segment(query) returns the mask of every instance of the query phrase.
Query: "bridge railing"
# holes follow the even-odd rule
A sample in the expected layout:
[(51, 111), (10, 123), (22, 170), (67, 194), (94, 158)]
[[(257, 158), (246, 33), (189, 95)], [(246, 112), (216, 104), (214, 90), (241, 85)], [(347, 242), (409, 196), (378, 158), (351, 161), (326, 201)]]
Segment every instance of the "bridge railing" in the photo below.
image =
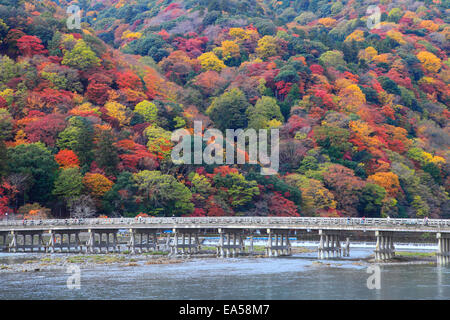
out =
[(114, 226), (126, 225), (154, 224), (173, 225), (174, 227), (178, 225), (233, 225), (237, 224), (248, 225), (274, 226), (279, 225), (321, 225), (325, 226), (340, 225), (395, 226), (421, 226), (425, 225), (433, 227), (450, 227), (450, 219), (414, 219), (358, 218), (333, 218), (311, 217), (142, 217), (140, 218), (100, 218), (78, 219), (57, 219), (35, 220), (4, 220), (0, 221), (0, 227), (15, 226), (84, 226), (88, 225), (93, 227), (109, 225)]

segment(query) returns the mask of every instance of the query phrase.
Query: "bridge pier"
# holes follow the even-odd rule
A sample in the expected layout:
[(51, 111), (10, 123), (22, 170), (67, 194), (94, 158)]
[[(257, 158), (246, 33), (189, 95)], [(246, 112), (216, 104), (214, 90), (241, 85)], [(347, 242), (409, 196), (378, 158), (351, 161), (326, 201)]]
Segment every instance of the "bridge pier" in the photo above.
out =
[(11, 231), (11, 240), (9, 244), (9, 252), (17, 252), (18, 247), (17, 242), (17, 235), (15, 231)]
[(249, 251), (249, 255), (253, 255), (254, 253), (254, 235), (255, 234), (251, 233), (250, 238)]
[(94, 249), (95, 234), (93, 233), (91, 229), (88, 229), (88, 240), (86, 241), (86, 245), (85, 252), (88, 253), (93, 253)]
[(341, 257), (342, 251), (340, 240), (340, 233), (337, 231), (319, 230), (320, 240), (318, 250), (318, 259), (327, 259), (332, 258)]
[(266, 251), (266, 256), (270, 257), (275, 256), (291, 255), (291, 245), (289, 239), (289, 231), (283, 230), (277, 230), (267, 229), (268, 239), (266, 246), (265, 253)]
[(7, 239), (8, 235), (6, 232), (2, 232), (1, 234), (2, 242), (0, 249), (0, 251), (3, 251), (7, 249), (8, 247)]
[(135, 230), (133, 229), (129, 229), (130, 235), (130, 239), (128, 243), (128, 248), (131, 254), (135, 254)]
[(346, 239), (346, 241), (344, 247), (342, 249), (342, 256), (345, 257), (349, 257), (350, 255), (350, 240), (348, 236)]
[[(170, 255), (176, 255), (180, 253), (184, 255), (185, 254), (194, 254), (200, 251), (201, 246), (198, 235), (199, 231), (198, 230), (180, 229), (173, 229), (174, 236), (174, 240), (172, 245), (170, 248)], [(181, 244), (180, 240), (181, 238)]]
[(217, 256), (222, 257), (228, 257), (232, 256), (235, 257), (245, 251), (245, 246), (242, 231), (240, 230), (234, 230), (232, 229), (228, 230), (224, 230), (219, 227), (218, 233), (219, 231), (219, 242), (217, 248)]
[(446, 233), (437, 233), (438, 245), (438, 250), (436, 254), (437, 260), (437, 264), (441, 266), (446, 266), (449, 264), (450, 260), (450, 234)]
[(393, 239), (393, 232), (385, 231), (375, 231), (375, 234), (377, 239), (375, 253), (375, 260), (378, 261), (383, 261), (392, 259), (395, 255), (395, 249)]
[[(138, 239), (140, 240), (136, 243), (135, 242), (135, 247), (138, 248), (140, 253), (153, 251), (157, 251), (158, 249), (157, 231), (155, 230), (136, 229), (135, 232), (136, 235), (139, 235)], [(135, 238), (134, 242), (135, 240), (136, 242), (136, 236)]]

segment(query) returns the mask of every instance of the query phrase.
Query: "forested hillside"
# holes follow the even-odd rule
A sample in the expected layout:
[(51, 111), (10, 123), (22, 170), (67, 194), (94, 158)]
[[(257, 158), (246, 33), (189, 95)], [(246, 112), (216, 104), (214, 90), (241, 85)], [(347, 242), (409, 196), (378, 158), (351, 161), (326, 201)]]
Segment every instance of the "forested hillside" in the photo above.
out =
[[(6, 214), (24, 218), (109, 216), (225, 216), (240, 215), (281, 216), (450, 217), (450, 154), (449, 107), (450, 101), (449, 24), (450, 0), (403, 1), (213, 0), (75, 0), (0, 0), (0, 218)], [(222, 129), (280, 129), (280, 167), (277, 175), (262, 176), (258, 165), (176, 165), (171, 158), (171, 132), (180, 128), (192, 129), (194, 120), (202, 120), (205, 127)], [(71, 5), (80, 7), (81, 25), (76, 29), (69, 29), (67, 8)], [(370, 26), (368, 6), (377, 6), (381, 14), (379, 25)]]

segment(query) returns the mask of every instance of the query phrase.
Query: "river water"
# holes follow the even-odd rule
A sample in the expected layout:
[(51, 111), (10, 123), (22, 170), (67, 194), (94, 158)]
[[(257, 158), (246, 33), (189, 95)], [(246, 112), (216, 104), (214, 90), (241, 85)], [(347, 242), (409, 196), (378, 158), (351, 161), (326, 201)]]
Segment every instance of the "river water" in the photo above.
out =
[[(323, 261), (323, 265), (317, 263), (316, 253), (300, 253), (290, 257), (268, 258), (235, 258), (221, 259), (217, 258), (191, 259), (184, 263), (160, 265), (118, 266), (98, 266), (81, 270), (80, 289), (67, 289), (67, 280), (69, 276), (64, 270), (35, 272), (0, 272), (0, 299), (195, 299), (259, 299), (265, 300), (277, 299), (450, 299), (450, 268), (428, 264), (418, 265), (380, 265), (380, 289), (368, 289), (366, 280), (372, 275), (366, 272), (368, 265), (361, 260), (373, 253), (373, 244), (358, 247), (352, 245), (350, 258)], [(400, 251), (435, 251), (429, 246), (406, 246)], [(0, 260), (12, 256), (6, 253), (0, 253)]]

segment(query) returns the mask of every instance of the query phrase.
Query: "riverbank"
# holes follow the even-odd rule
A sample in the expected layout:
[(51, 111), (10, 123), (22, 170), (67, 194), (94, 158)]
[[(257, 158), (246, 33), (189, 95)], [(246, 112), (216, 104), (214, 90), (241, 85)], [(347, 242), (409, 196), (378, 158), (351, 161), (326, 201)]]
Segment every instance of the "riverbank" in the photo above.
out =
[[(194, 258), (199, 258), (203, 259), (212, 258), (216, 258), (215, 250), (212, 248), (205, 248), (202, 253), (183, 256), (172, 257), (166, 252), (151, 252), (132, 255), (128, 253), (116, 254), (66, 254), (68, 253), (56, 254), (32, 253), (14, 255), (10, 255), (6, 258), (0, 259), (0, 272), (36, 272), (54, 270), (62, 270), (73, 264), (78, 265), (81, 269), (108, 266), (118, 266), (127, 267), (147, 265), (183, 263)], [(255, 247), (255, 253), (252, 257), (259, 258), (264, 257), (264, 247)], [(315, 250), (306, 248), (292, 248), (293, 254), (312, 252)]]
[(97, 255), (93, 254), (81, 255), (59, 254), (34, 254), (30, 253), (26, 258), (22, 256), (15, 258), (10, 256), (7, 258), (0, 259), (0, 272), (35, 272), (57, 270), (65, 270), (69, 266), (75, 264), (82, 269), (109, 266), (113, 266), (130, 267), (143, 265), (168, 264), (182, 263), (186, 260), (185, 258), (173, 257), (168, 257), (167, 255), (147, 254), (130, 255), (128, 254), (101, 254)]

